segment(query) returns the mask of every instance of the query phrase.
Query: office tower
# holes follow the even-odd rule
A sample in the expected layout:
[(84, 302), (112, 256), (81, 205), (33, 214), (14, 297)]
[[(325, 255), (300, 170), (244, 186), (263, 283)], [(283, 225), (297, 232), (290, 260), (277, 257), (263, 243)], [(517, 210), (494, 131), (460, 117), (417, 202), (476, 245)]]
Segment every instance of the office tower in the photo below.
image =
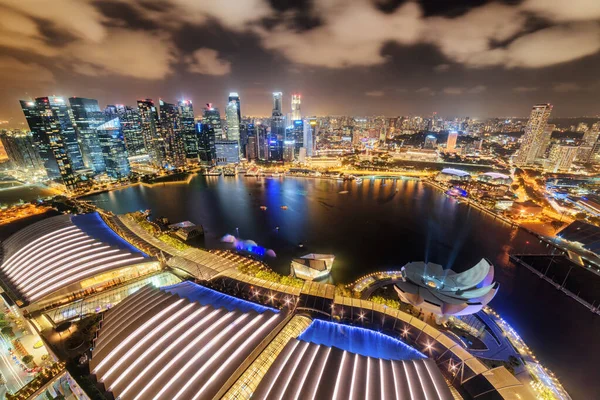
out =
[(98, 139), (104, 160), (106, 173), (111, 179), (116, 180), (127, 178), (130, 174), (130, 166), (121, 125), (119, 117), (111, 111), (110, 106), (105, 114), (106, 121), (95, 128)]
[(232, 102), (232, 101), (236, 103), (238, 120), (241, 125), (242, 120), (241, 115), (241, 109), (240, 98), (238, 94), (239, 93), (233, 92), (229, 93), (228, 102)]
[(269, 159), (268, 154), (268, 130), (267, 126), (260, 124), (262, 125), (257, 125), (257, 133), (258, 159), (267, 161)]
[(181, 130), (184, 142), (185, 154), (186, 159), (193, 162), (198, 162), (198, 137), (196, 131), (195, 121), (192, 100), (180, 100), (178, 103), (179, 111), (181, 122)]
[(291, 103), (292, 114), (291, 117), (291, 121), (293, 124), (293, 121), (301, 120), (301, 98), (300, 94), (292, 94)]
[(594, 123), (591, 128), (588, 129), (584, 134), (582, 139), (584, 143), (589, 144), (587, 145), (592, 145), (598, 141), (598, 137), (600, 136), (600, 123)]
[(246, 148), (247, 146), (248, 140), (248, 136), (253, 132), (251, 132), (254, 128), (253, 124), (244, 121), (240, 123), (240, 145), (241, 157), (246, 158), (247, 158)]
[(385, 146), (387, 139), (387, 133), (385, 125), (380, 127), (379, 140), (379, 145), (381, 146)]
[(424, 148), (427, 149), (435, 149), (437, 142), (437, 138), (433, 135), (427, 135), (425, 138), (424, 144)]
[(456, 148), (458, 133), (456, 132), (449, 132), (447, 141), (446, 146), (446, 152), (454, 152)]
[(565, 145), (554, 145), (551, 150), (549, 159), (550, 163), (550, 168), (548, 168), (554, 172), (560, 171), (558, 170), (566, 171), (570, 169), (577, 155), (579, 149), (577, 146)]
[(43, 168), (43, 164), (38, 153), (31, 133), (18, 131), (11, 132), (4, 132), (0, 133), (0, 139), (9, 159), (15, 168), (22, 169), (27, 169), (38, 170)]
[(105, 162), (95, 128), (104, 122), (104, 116), (99, 108), (98, 101), (94, 99), (75, 97), (68, 98), (72, 114), (74, 126), (81, 145), (81, 149), (83, 160), (85, 167), (91, 169), (97, 174), (105, 171)]
[(221, 117), (218, 108), (213, 107), (211, 103), (207, 103), (205, 108), (203, 108), (202, 125), (209, 125), (214, 131), (215, 137), (220, 140), (223, 139), (223, 134)]
[(275, 115), (282, 116), (282, 92), (274, 92), (273, 95), (273, 106), (272, 115), (275, 116)]
[(140, 116), (142, 136), (146, 150), (150, 158), (150, 162), (157, 167), (162, 167), (164, 162), (164, 142), (159, 132), (159, 119), (157, 110), (152, 99), (147, 99), (143, 100), (138, 100), (138, 108)]
[(290, 140), (290, 139), (294, 141), (294, 157), (297, 158), (299, 154), (300, 148), (304, 147), (304, 124), (302, 120), (294, 120), (293, 123), (291, 133), (292, 133), (291, 137), (286, 139)]
[(226, 107), (227, 138), (227, 140), (240, 142), (240, 131), (239, 108), (238, 110), (239, 103), (234, 100), (230, 100)]
[(186, 163), (186, 157), (185, 146), (179, 109), (177, 105), (165, 102), (161, 99), (159, 100), (160, 110), (160, 132), (165, 145), (165, 161), (172, 167), (183, 167)]
[(254, 136), (250, 136), (248, 137), (248, 141), (246, 147), (246, 157), (249, 161), (256, 160), (258, 157), (258, 144), (257, 137), (255, 134)]
[(68, 190), (74, 190), (78, 181), (73, 169), (69, 155), (66, 147), (62, 130), (62, 126), (55, 111), (51, 106), (49, 98), (43, 97), (30, 101), (21, 100), (20, 103), (26, 119), (33, 136), (33, 139), (49, 179), (61, 181)]
[(283, 146), (283, 153), (282, 157), (283, 161), (287, 162), (291, 162), (294, 161), (295, 147), (295, 142), (292, 140), (285, 140)]
[(216, 164), (219, 165), (237, 164), (240, 160), (239, 155), (239, 142), (235, 140), (215, 140), (216, 160)]
[(60, 125), (61, 133), (66, 150), (71, 162), (72, 168), (76, 171), (85, 168), (81, 151), (77, 136), (68, 106), (66, 102), (62, 97), (50, 96), (48, 98), (51, 109), (56, 119)]
[(316, 145), (316, 136), (318, 131), (318, 127), (316, 117), (304, 119), (303, 128), (303, 146), (306, 150), (306, 156), (311, 157), (315, 156)]
[(536, 155), (536, 158), (546, 158), (546, 153), (549, 148), (553, 131), (557, 128), (555, 124), (546, 124)]
[(115, 105), (108, 105), (106, 110), (110, 110), (110, 114), (116, 114), (119, 118), (122, 132), (127, 152), (129, 157), (148, 156), (148, 152), (146, 148), (142, 131), (142, 123), (140, 113), (138, 109), (120, 104)]
[(516, 165), (530, 165), (534, 163), (542, 143), (545, 129), (552, 110), (552, 104), (538, 104), (533, 107), (522, 139), (521, 147), (514, 161)]

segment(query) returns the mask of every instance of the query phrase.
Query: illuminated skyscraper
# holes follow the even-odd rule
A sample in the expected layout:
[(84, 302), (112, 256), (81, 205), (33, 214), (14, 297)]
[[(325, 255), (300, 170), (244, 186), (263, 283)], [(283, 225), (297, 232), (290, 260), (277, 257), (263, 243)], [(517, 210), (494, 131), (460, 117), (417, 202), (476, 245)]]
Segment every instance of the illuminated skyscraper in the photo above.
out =
[[(66, 139), (63, 133), (61, 121), (62, 117), (58, 117), (56, 110), (51, 104), (48, 97), (44, 97), (29, 101), (21, 100), (20, 103), (32, 134), (38, 153), (46, 171), (48, 178), (59, 181), (69, 190), (75, 189), (78, 180), (74, 172), (69, 154), (65, 143)], [(74, 136), (74, 131), (71, 124), (71, 131)]]
[(13, 131), (15, 132), (6, 132), (0, 133), (0, 139), (9, 159), (13, 164), (15, 168), (24, 169), (30, 169), (37, 170), (43, 168), (43, 164), (38, 153), (34, 143), (32, 134), (27, 132)]
[(232, 101), (236, 103), (238, 119), (238, 120), (241, 125), (242, 120), (241, 115), (241, 107), (239, 94), (235, 92), (231, 92), (229, 95), (228, 100), (228, 102), (232, 102)]
[(291, 103), (292, 114), (291, 117), (292, 121), (302, 120), (301, 119), (301, 98), (300, 94), (292, 94)]
[(99, 107), (97, 100), (77, 97), (70, 97), (69, 102), (77, 135), (81, 144), (81, 150), (84, 164), (86, 168), (90, 168), (96, 173), (101, 173), (105, 171), (105, 164), (104, 159), (96, 131), (96, 126), (104, 123), (104, 116)]
[(275, 116), (275, 115), (282, 116), (282, 92), (274, 92), (273, 95), (273, 106), (272, 115)]
[(547, 124), (545, 128), (544, 127), (544, 132), (540, 141), (540, 146), (539, 144), (537, 155), (536, 153), (536, 158), (544, 158), (548, 149), (550, 145), (552, 133), (556, 128), (556, 124)]
[(550, 162), (550, 168), (553, 172), (562, 171), (568, 171), (571, 167), (577, 155), (579, 148), (576, 146), (567, 145), (563, 145), (557, 144), (552, 147), (549, 158)]
[(425, 139), (424, 146), (425, 149), (433, 149), (435, 148), (437, 143), (437, 139), (436, 136), (432, 135), (427, 135)]
[(195, 119), (192, 102), (191, 100), (179, 100), (178, 105), (179, 113), (181, 121), (181, 132), (183, 137), (186, 159), (192, 162), (198, 162), (198, 138), (195, 125)]
[(186, 156), (182, 125), (179, 107), (174, 104), (165, 102), (161, 99), (159, 100), (160, 110), (160, 132), (165, 145), (166, 162), (173, 167), (181, 167), (185, 165), (186, 161)]
[(216, 140), (222, 140), (222, 134), (220, 114), (217, 108), (212, 107), (212, 104), (208, 103), (207, 107), (203, 108), (203, 115), (201, 123), (197, 125), (198, 137), (198, 149), (200, 161), (207, 165), (214, 165), (216, 161), (216, 149), (215, 144)]
[(146, 148), (142, 131), (142, 123), (139, 109), (119, 104), (115, 106), (108, 105), (108, 108), (113, 108), (117, 114), (120, 120), (122, 134), (124, 138), (125, 144), (129, 157), (146, 156), (149, 154)]
[(318, 126), (316, 118), (305, 118), (303, 125), (303, 146), (306, 150), (306, 156), (311, 157), (315, 156), (316, 144), (316, 138), (318, 131)]
[(456, 148), (458, 133), (456, 132), (449, 132), (446, 145), (446, 152), (454, 152)]
[(523, 136), (521, 146), (517, 155), (514, 161), (516, 165), (529, 165), (533, 164), (537, 156), (540, 147), (542, 143), (547, 122), (550, 116), (552, 109), (552, 104), (538, 104), (533, 107)]
[(164, 143), (159, 131), (159, 123), (158, 112), (152, 100), (150, 99), (143, 100), (138, 100), (138, 108), (140, 115), (142, 136), (144, 141), (144, 144), (150, 158), (150, 161), (156, 166), (162, 167), (164, 162)]
[(240, 138), (240, 127), (239, 112), (238, 105), (240, 104), (233, 100), (230, 100), (226, 107), (227, 136), (227, 139), (231, 141), (237, 141), (239, 144)]
[(130, 175), (130, 165), (128, 159), (128, 154), (126, 149), (120, 121), (117, 115), (110, 111), (104, 115), (107, 121), (95, 128), (97, 133), (98, 139), (106, 168), (106, 174), (114, 180), (118, 180), (126, 178)]

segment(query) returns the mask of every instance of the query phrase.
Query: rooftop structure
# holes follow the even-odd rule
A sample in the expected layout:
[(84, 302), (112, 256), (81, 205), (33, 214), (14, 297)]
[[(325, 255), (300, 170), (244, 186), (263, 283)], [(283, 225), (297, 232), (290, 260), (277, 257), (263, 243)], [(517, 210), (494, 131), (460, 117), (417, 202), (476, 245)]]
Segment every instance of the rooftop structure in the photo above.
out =
[(479, 311), (493, 299), (499, 287), (498, 283), (494, 283), (494, 267), (487, 259), (482, 259), (479, 263), (464, 272), (458, 273), (452, 270), (444, 270), (442, 266), (434, 263), (412, 262), (405, 265), (401, 271), (402, 281), (396, 283), (395, 289), (402, 301), (423, 309), (438, 315), (468, 315)]
[(292, 259), (291, 266), (294, 275), (302, 279), (311, 280), (321, 278), (330, 274), (335, 257), (334, 255), (326, 254), (319, 254), (311, 253), (299, 258)]
[(514, 180), (508, 175), (503, 174), (495, 172), (487, 172), (480, 175), (476, 178), (480, 181), (496, 185), (510, 185)]
[(89, 292), (106, 286), (116, 279), (123, 281), (160, 270), (160, 266), (156, 260), (139, 251), (117, 235), (105, 224), (97, 213), (76, 216), (64, 215), (49, 218), (31, 225), (14, 234), (2, 243), (3, 257), (0, 272), (2, 279), (9, 287), (9, 293), (19, 307), (34, 303), (39, 305), (52, 303), (85, 291)]
[(467, 172), (462, 170), (451, 168), (445, 168), (437, 175), (435, 179), (439, 181), (467, 181), (471, 179), (471, 175)]

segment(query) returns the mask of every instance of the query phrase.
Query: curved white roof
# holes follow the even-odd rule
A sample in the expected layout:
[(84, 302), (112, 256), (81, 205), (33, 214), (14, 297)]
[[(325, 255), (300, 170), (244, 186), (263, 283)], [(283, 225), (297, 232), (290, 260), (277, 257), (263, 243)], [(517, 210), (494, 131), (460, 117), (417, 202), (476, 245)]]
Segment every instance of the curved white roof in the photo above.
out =
[(244, 312), (237, 310), (229, 311), (225, 308), (215, 308), (208, 304), (203, 306), (200, 302), (192, 302), (175, 294), (148, 286), (135, 293), (106, 313), (94, 347), (89, 369), (117, 399), (209, 399), (217, 395), (246, 359), (277, 325), (285, 319), (286, 315), (268, 310), (260, 314), (255, 311)]
[(454, 175), (463, 177), (464, 176), (470, 176), (470, 174), (468, 172), (461, 170), (453, 168), (444, 168), (441, 172), (441, 173), (449, 175)]
[(0, 270), (3, 279), (11, 288), (15, 295), (22, 300), (31, 302), (39, 300), (78, 282), (105, 272), (121, 268), (149, 260), (146, 256), (121, 239), (105, 225), (96, 213), (77, 216), (63, 215), (49, 218), (28, 226), (10, 237), (2, 245), (4, 255)]
[(507, 175), (495, 172), (487, 172), (480, 175), (482, 175), (487, 176), (493, 179), (511, 179), (511, 177)]

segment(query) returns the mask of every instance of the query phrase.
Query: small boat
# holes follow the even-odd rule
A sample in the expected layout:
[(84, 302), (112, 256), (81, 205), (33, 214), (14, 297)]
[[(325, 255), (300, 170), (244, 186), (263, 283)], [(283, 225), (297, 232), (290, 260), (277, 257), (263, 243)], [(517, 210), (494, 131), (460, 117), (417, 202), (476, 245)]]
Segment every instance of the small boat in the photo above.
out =
[(346, 194), (350, 192), (346, 190), (338, 192), (340, 194)]
[(280, 207), (282, 210), (287, 210), (288, 208), (288, 207), (284, 205)]
[(267, 206), (263, 206), (265, 205), (261, 206), (260, 205), (260, 209), (264, 211), (267, 210)]

